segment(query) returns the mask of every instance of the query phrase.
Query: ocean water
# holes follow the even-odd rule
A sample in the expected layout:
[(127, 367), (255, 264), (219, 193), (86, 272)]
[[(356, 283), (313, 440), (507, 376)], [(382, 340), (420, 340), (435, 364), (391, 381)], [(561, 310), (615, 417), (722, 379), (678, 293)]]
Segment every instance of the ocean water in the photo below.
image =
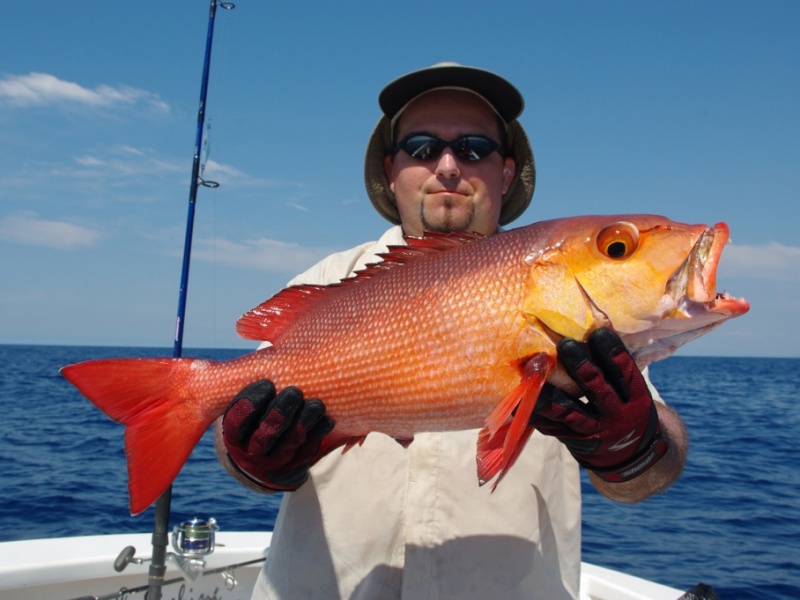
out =
[[(800, 359), (672, 357), (651, 367), (652, 379), (669, 404), (680, 412), (691, 435), (691, 453), (683, 477), (665, 493), (634, 506), (620, 505), (600, 497), (584, 478), (583, 559), (686, 590), (700, 581), (713, 586), (724, 600), (800, 599), (800, 411)], [(129, 516), (121, 429), (88, 403), (57, 373), (60, 366), (88, 359), (117, 356), (171, 356), (171, 349), (0, 345), (0, 415), (0, 540), (148, 531), (152, 528), (153, 508), (136, 517)], [(215, 516), (224, 530), (271, 529), (280, 499), (249, 493), (226, 475), (215, 459), (210, 435), (205, 436), (173, 487), (173, 524), (194, 516)], [(185, 350), (184, 355), (220, 359), (237, 357), (241, 350)]]

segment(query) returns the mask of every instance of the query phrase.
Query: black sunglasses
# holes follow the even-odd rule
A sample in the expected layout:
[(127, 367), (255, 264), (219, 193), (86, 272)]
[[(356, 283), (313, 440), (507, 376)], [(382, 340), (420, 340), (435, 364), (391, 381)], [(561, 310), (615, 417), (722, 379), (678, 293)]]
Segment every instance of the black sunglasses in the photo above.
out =
[(393, 155), (402, 150), (415, 159), (422, 161), (426, 161), (438, 158), (445, 148), (450, 148), (459, 159), (472, 162), (478, 161), (496, 151), (502, 156), (504, 155), (500, 144), (486, 137), (478, 135), (466, 135), (450, 141), (446, 141), (428, 134), (411, 134), (396, 143), (393, 149)]

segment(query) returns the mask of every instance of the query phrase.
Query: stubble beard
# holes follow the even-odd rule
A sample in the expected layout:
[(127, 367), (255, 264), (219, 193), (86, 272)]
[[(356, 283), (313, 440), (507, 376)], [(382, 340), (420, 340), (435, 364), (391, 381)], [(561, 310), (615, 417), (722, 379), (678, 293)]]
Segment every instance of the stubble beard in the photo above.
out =
[(451, 199), (446, 199), (443, 203), (444, 214), (443, 218), (437, 218), (435, 222), (428, 220), (425, 213), (425, 202), (421, 203), (420, 208), (420, 219), (423, 227), (423, 231), (439, 232), (446, 233), (453, 230), (466, 231), (473, 220), (475, 213), (475, 205), (470, 203), (467, 214), (458, 213)]

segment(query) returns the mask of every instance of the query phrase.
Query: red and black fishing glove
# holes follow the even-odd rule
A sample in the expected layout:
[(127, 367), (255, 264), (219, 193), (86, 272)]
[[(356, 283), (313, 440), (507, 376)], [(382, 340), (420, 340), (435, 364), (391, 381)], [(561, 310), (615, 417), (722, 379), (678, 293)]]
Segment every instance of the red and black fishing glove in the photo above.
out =
[(644, 472), (665, 455), (669, 444), (662, 434), (656, 407), (642, 374), (618, 336), (609, 329), (598, 329), (589, 336), (588, 344), (582, 344), (570, 338), (564, 338), (557, 346), (558, 356), (566, 371), (584, 393), (584, 399), (576, 398), (549, 384), (545, 384), (530, 421), (541, 433), (557, 437), (563, 443), (582, 466), (594, 472), (605, 481), (622, 482), (630, 480)]
[(325, 404), (316, 398), (304, 400), (302, 392), (297, 387), (288, 387), (277, 394), (274, 384), (268, 380), (261, 380), (246, 387), (234, 398), (224, 414), (222, 423), (223, 439), (229, 458), (234, 466), (253, 483), (272, 491), (294, 491), (307, 480), (311, 461), (319, 451), (322, 439), (333, 429), (333, 421), (325, 415)]

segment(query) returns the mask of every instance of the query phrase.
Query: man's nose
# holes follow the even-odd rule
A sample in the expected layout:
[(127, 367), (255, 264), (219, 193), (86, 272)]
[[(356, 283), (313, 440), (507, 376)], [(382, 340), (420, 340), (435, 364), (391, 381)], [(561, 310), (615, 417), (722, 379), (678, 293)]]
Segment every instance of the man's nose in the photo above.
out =
[(458, 177), (460, 175), (460, 171), (457, 159), (450, 148), (446, 148), (440, 156), (436, 166), (436, 175), (446, 178)]

